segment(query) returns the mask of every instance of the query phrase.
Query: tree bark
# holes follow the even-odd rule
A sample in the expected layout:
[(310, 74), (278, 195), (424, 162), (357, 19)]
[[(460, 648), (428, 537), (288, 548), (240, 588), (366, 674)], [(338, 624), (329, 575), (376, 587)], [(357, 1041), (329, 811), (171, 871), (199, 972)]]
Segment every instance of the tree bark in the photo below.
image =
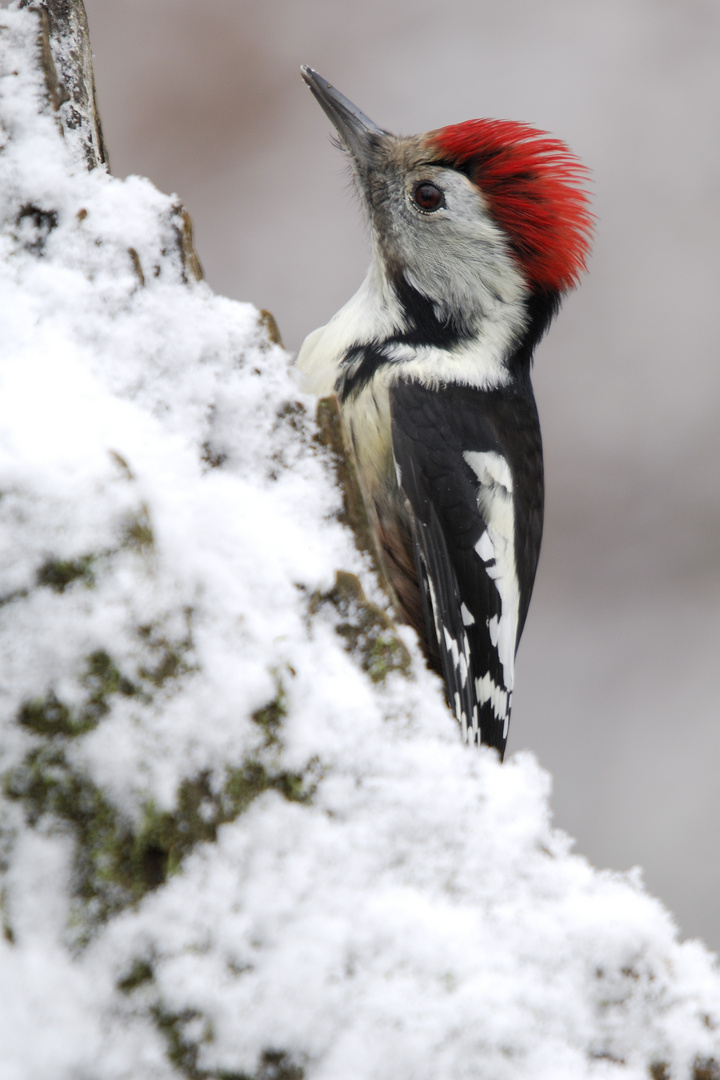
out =
[(91, 49), (86, 12), (82, 0), (20, 0), (19, 6), (35, 12), (39, 15), (41, 63), (45, 76), (49, 99), (58, 117), (58, 121), (65, 136), (75, 144), (79, 156), (90, 169), (109, 163), (97, 106)]

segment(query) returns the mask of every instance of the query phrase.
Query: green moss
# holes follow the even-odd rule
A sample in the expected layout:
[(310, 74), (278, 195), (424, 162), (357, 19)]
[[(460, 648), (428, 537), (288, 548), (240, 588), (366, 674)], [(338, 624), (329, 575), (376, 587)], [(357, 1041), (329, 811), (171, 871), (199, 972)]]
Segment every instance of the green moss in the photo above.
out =
[(134, 515), (127, 520), (122, 535), (122, 545), (142, 551), (148, 551), (154, 549), (154, 536), (148, 508), (143, 502)]
[(251, 717), (265, 734), (254, 758), (216, 777), (207, 771), (181, 781), (172, 809), (160, 808), (150, 799), (133, 819), (122, 813), (75, 760), (74, 741), (93, 729), (110, 711), (115, 698), (135, 698), (140, 705), (151, 701), (157, 690), (191, 670), (187, 655), (192, 646), (190, 612), (186, 612), (188, 630), (180, 641), (170, 641), (156, 624), (138, 629), (144, 661), (129, 677), (105, 649), (89, 654), (77, 682), (82, 692), (71, 706), (52, 689), (44, 696), (25, 702), (18, 711), (17, 722), (35, 736), (35, 742), (21, 763), (1, 778), (6, 796), (22, 805), (29, 824), (58, 829), (74, 838), (73, 910), (74, 934), (78, 945), (87, 941), (98, 923), (139, 900), (174, 874), (198, 844), (215, 841), (220, 825), (237, 819), (263, 792), (274, 791), (290, 802), (309, 802), (321, 773), (315, 761), (302, 774), (280, 767), (281, 725), (287, 711), (286, 695), (278, 675), (276, 696)]
[(109, 711), (111, 698), (115, 695), (130, 697), (138, 695), (139, 689), (137, 685), (122, 674), (108, 653), (99, 649), (88, 657), (85, 672), (81, 678), (81, 683), (88, 692), (87, 704), (85, 708), (85, 715), (93, 719), (95, 723)]
[(152, 803), (148, 803), (137, 833), (135, 842), (138, 855), (143, 861), (145, 877), (151, 880), (151, 887), (156, 887), (177, 871), (186, 855), (199, 843), (216, 840), (218, 824), (225, 819), (220, 809), (218, 796), (211, 790), (209, 773), (204, 772), (197, 777), (184, 780), (178, 790), (176, 807), (171, 811), (161, 811)]
[(151, 694), (151, 688), (158, 689), (164, 686), (168, 681), (178, 678), (192, 670), (192, 666), (187, 657), (192, 650), (191, 617), (192, 613), (189, 609), (185, 614), (187, 622), (187, 630), (184, 638), (174, 641), (167, 638), (160, 627), (151, 624), (137, 628), (138, 636), (145, 646), (145, 652), (152, 658), (152, 662), (141, 665), (137, 673), (138, 678), (145, 686), (146, 691)]
[(161, 881), (151, 830), (133, 830), (131, 823), (122, 817), (98, 787), (69, 763), (64, 746), (54, 743), (33, 749), (21, 765), (7, 774), (4, 779), (5, 794), (10, 798), (22, 802), (29, 823), (34, 826), (42, 819), (55, 819), (59, 826), (72, 834), (75, 840), (74, 875), (74, 896), (82, 903), (84, 915), (81, 921), (93, 923), (139, 898)]
[[(273, 1049), (264, 1051), (261, 1057), (253, 1077), (243, 1074), (239, 1075), (238, 1080), (304, 1080), (305, 1070), (291, 1058), (288, 1054), (283, 1051)], [(226, 1076), (218, 1076), (218, 1080), (231, 1080)]]
[(88, 728), (78, 725), (70, 710), (51, 692), (44, 698), (36, 698), (23, 704), (18, 713), (17, 719), (19, 724), (41, 735), (50, 735), (61, 734), (68, 735), (80, 733)]
[(283, 721), (287, 715), (287, 697), (281, 680), (276, 672), (276, 682), (277, 690), (276, 697), (263, 707), (252, 714), (251, 718), (253, 722), (261, 728), (265, 736), (266, 746), (278, 746), (280, 733)]
[(34, 826), (42, 819), (52, 818), (75, 838), (74, 877), (74, 896), (83, 906), (82, 922), (92, 924), (135, 901), (166, 879), (169, 854), (164, 816), (149, 808), (136, 829), (121, 815), (98, 787), (69, 763), (64, 746), (55, 743), (31, 750), (22, 765), (4, 776), (4, 789), (8, 797), (22, 802), (29, 823)]
[(382, 682), (392, 670), (408, 674), (410, 663), (409, 653), (399, 637), (392, 621), (382, 609), (368, 601), (356, 576), (342, 571), (337, 571), (334, 589), (324, 594), (315, 594), (310, 603), (310, 616), (314, 615), (323, 607), (329, 605), (339, 617), (336, 623), (336, 631), (343, 641), (348, 652), (356, 656), (361, 666), (374, 682)]
[(2, 929), (2, 935), (5, 941), (12, 945), (15, 944), (15, 935), (7, 915), (5, 890), (3, 888), (0, 892), (0, 921)]
[(39, 586), (46, 586), (59, 593), (63, 593), (70, 584), (79, 580), (88, 587), (94, 586), (95, 580), (92, 568), (97, 556), (91, 554), (87, 554), (74, 559), (48, 559), (39, 569), (36, 576), (36, 581)]
[(17, 718), (21, 725), (42, 736), (75, 736), (83, 734), (95, 727), (102, 718), (108, 714), (115, 696), (136, 698), (143, 703), (150, 702), (156, 689), (192, 670), (186, 656), (192, 647), (190, 632), (180, 642), (170, 642), (153, 625), (138, 629), (138, 636), (145, 647), (144, 651), (150, 662), (139, 665), (132, 679), (123, 673), (106, 650), (97, 650), (87, 657), (79, 682), (85, 693), (84, 703), (72, 709), (58, 698), (53, 689), (45, 696), (26, 701), (20, 709)]
[(75, 838), (74, 875), (74, 895), (81, 908), (77, 912), (81, 940), (91, 932), (94, 925), (141, 898), (177, 872), (186, 856), (200, 843), (215, 841), (219, 825), (235, 820), (260, 795), (272, 789), (289, 801), (309, 802), (319, 774), (314, 762), (304, 774), (272, 769), (256, 760), (228, 772), (223, 785), (216, 791), (207, 772), (181, 782), (174, 810), (162, 810), (148, 801), (138, 822), (132, 822), (121, 814), (92, 781), (68, 760), (67, 740), (55, 740), (51, 743), (32, 749), (21, 765), (4, 776), (4, 791), (8, 797), (22, 803), (29, 823), (34, 826), (42, 819), (53, 819)]
[(151, 683), (155, 688), (160, 688), (168, 681), (187, 673), (190, 669), (183, 655), (184, 649), (179, 649), (167, 644), (160, 652), (160, 656), (154, 665), (140, 667), (138, 673), (142, 680)]
[(146, 958), (139, 958), (135, 960), (127, 974), (120, 979), (117, 984), (118, 990), (124, 994), (130, 994), (141, 986), (146, 985), (154, 980), (154, 971), (151, 963)]
[[(232, 1070), (207, 1070), (200, 1067), (199, 1060), (202, 1047), (213, 1042), (213, 1025), (203, 1014), (196, 1010), (170, 1011), (158, 1000), (150, 1008), (150, 1015), (165, 1042), (167, 1058), (187, 1080), (304, 1080), (305, 1070), (285, 1051), (273, 1048), (267, 1049), (261, 1054), (253, 1074)], [(117, 984), (120, 993), (129, 995), (144, 987), (152, 986), (155, 994), (153, 964), (146, 958), (138, 958), (124, 977)]]
[(17, 716), (18, 723), (41, 736), (78, 736), (94, 728), (103, 716), (109, 712), (111, 698), (115, 695), (134, 696), (139, 693), (138, 687), (121, 673), (108, 654), (103, 649), (89, 655), (80, 682), (87, 694), (83, 706), (73, 711), (57, 697), (53, 689), (44, 697), (30, 700), (22, 705)]
[(202, 1042), (210, 1041), (211, 1033), (210, 1026), (205, 1022), (203, 1034), (199, 1040), (188, 1036), (186, 1029), (189, 1024), (195, 1025), (203, 1020), (200, 1013), (190, 1009), (179, 1013), (168, 1012), (157, 1006), (152, 1012), (153, 1018), (166, 1043), (166, 1053), (169, 1060), (189, 1080), (205, 1080), (212, 1075), (198, 1068), (198, 1058)]
[(69, 764), (64, 746), (54, 742), (32, 750), (21, 765), (5, 775), (3, 784), (6, 796), (22, 803), (29, 823), (34, 826), (42, 819), (52, 818), (75, 837), (74, 891), (76, 898), (84, 902), (93, 918), (100, 917), (122, 906), (142, 891), (143, 882), (137, 879), (142, 871), (142, 861), (135, 858), (133, 831), (98, 788)]
[[(251, 1074), (245, 1072), (222, 1070), (206, 1070), (199, 1067), (199, 1059), (202, 1046), (211, 1042), (213, 1037), (212, 1025), (201, 1013), (190, 1009), (174, 1014), (157, 1005), (152, 1011), (153, 1018), (166, 1043), (166, 1053), (169, 1061), (189, 1080), (304, 1080), (305, 1070), (284, 1051), (276, 1049), (267, 1049), (261, 1054), (255, 1071)], [(191, 1034), (189, 1030), (201, 1026), (200, 1036)]]
[(273, 771), (257, 760), (245, 763), (241, 768), (229, 770), (222, 794), (223, 820), (230, 821), (242, 814), (257, 797), (267, 791), (275, 791), (291, 802), (310, 803), (314, 794), (321, 772), (318, 762), (314, 758), (303, 773), (290, 772), (285, 770)]

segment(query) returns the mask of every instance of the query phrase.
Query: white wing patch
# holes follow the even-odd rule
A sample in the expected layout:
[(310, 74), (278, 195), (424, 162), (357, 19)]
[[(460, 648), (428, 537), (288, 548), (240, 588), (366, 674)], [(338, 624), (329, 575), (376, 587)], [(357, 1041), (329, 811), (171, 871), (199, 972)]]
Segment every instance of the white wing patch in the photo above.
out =
[(514, 683), (514, 664), (519, 610), (519, 585), (516, 572), (515, 551), (515, 531), (512, 475), (506, 459), (496, 452), (467, 451), (462, 455), (479, 480), (478, 505), (487, 526), (474, 548), (484, 563), (487, 573), (495, 582), (500, 597), (501, 607), (500, 617), (489, 619), (487, 624), (492, 643), (496, 646), (503, 669), (505, 688), (484, 686), (486, 679), (475, 681), (482, 684), (477, 690), (479, 701), (490, 701), (497, 716), (508, 716), (510, 703), (504, 690), (511, 691)]
[(490, 488), (498, 486), (504, 489), (505, 493), (512, 494), (513, 490), (513, 480), (509, 465), (504, 457), (498, 453), (489, 451), (485, 452), (467, 451), (462, 456), (474, 471), (481, 485)]

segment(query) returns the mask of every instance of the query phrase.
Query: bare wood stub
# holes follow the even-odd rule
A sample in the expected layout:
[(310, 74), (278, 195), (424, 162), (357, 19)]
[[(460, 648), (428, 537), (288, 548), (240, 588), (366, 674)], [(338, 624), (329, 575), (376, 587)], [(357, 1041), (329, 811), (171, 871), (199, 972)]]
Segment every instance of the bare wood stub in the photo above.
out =
[(78, 153), (89, 169), (109, 163), (96, 101), (96, 95), (87, 17), (82, 0), (20, 0), (19, 7), (36, 12), (39, 18), (40, 34), (40, 58), (46, 81), (49, 102), (57, 114), (62, 131), (76, 146)]

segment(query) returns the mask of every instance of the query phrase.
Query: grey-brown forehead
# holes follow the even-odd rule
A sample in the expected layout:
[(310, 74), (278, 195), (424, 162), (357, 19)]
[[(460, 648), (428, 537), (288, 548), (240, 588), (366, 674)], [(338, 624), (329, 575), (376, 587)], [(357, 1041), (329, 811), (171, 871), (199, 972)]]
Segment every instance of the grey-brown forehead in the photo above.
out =
[(398, 136), (390, 135), (384, 140), (383, 151), (383, 156), (387, 164), (405, 172), (413, 170), (423, 164), (428, 163), (432, 155), (426, 137), (418, 135), (408, 136)]

